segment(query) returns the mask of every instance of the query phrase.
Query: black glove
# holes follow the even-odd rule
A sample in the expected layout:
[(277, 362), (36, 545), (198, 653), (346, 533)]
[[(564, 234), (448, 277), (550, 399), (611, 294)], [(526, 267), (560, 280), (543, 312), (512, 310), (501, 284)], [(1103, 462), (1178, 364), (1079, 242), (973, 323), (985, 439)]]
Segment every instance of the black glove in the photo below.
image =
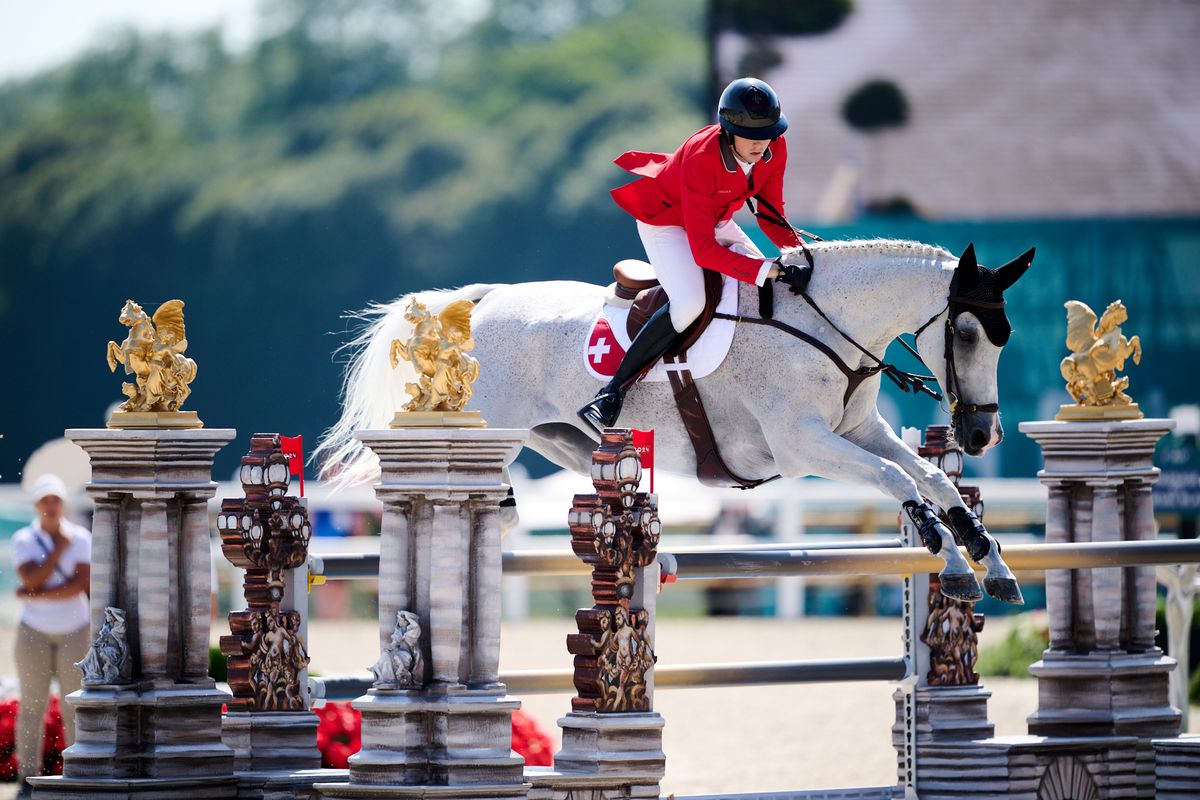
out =
[(808, 265), (801, 267), (777, 261), (779, 272), (774, 280), (786, 284), (794, 295), (799, 295), (805, 292), (812, 275), (812, 267)]

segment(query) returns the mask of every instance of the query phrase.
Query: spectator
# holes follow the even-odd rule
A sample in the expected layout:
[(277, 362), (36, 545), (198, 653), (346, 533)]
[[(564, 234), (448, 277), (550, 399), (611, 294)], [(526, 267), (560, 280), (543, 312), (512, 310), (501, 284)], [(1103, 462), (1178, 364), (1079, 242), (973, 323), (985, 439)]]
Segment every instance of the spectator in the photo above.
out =
[(65, 518), (67, 491), (60, 477), (48, 473), (37, 480), (32, 491), (37, 517), (32, 524), (16, 532), (10, 545), (20, 585), (16, 592), (20, 606), (20, 619), (14, 652), (20, 687), (20, 711), (17, 729), (19, 799), (29, 797), (31, 789), (25, 778), (41, 774), (43, 721), (48, 702), (51, 676), (58, 679), (66, 745), (74, 743), (74, 709), (65, 696), (81, 688), (81, 672), (73, 665), (84, 658), (89, 645), (89, 601), (91, 538), (89, 531)]

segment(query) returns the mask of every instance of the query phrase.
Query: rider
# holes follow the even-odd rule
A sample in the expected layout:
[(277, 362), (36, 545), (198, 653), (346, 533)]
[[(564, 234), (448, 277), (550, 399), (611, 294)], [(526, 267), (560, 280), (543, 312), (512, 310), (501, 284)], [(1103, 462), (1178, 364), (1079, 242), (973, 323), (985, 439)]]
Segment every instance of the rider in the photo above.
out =
[(783, 133), (789, 127), (776, 94), (768, 84), (755, 78), (739, 78), (725, 88), (718, 103), (718, 124), (706, 126), (690, 137), (672, 154), (626, 152), (614, 163), (642, 178), (611, 191), (617, 204), (634, 217), (649, 260), (670, 301), (650, 317), (632, 343), (611, 380), (578, 414), (598, 430), (616, 424), (627, 388), (648, 367), (658, 360), (703, 311), (705, 300), (703, 267), (761, 287), (769, 277), (785, 283), (797, 294), (807, 285), (810, 270), (766, 259), (731, 217), (750, 197), (757, 197), (772, 216), (757, 215), (760, 227), (778, 247), (795, 247), (801, 243), (783, 216), (782, 186), (787, 154)]

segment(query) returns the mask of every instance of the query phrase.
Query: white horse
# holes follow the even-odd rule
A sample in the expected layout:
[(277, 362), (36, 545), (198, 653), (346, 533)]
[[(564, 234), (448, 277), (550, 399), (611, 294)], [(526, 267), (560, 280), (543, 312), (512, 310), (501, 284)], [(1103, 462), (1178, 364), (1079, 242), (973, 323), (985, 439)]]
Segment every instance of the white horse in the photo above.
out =
[[(879, 374), (866, 378), (844, 403), (849, 378), (825, 353), (780, 329), (739, 322), (729, 354), (717, 370), (697, 382), (723, 458), (733, 472), (744, 477), (814, 476), (870, 484), (901, 502), (918, 527), (925, 545), (947, 563), (941, 574), (944, 594), (960, 599), (977, 600), (980, 588), (950, 533), (922, 497), (942, 507), (973, 558), (987, 568), (984, 584), (990, 595), (1020, 603), (1020, 592), (992, 537), (964, 504), (950, 479), (903, 443), (878, 413)], [(879, 357), (900, 332), (916, 333), (917, 350), (954, 403), (953, 433), (968, 454), (979, 455), (1002, 438), (997, 401), (997, 361), (1009, 331), (1001, 294), (1030, 266), (1033, 250), (995, 271), (977, 266), (972, 247), (959, 260), (943, 249), (913, 242), (870, 240), (811, 244), (814, 271), (807, 292), (825, 316), (781, 285), (774, 300), (774, 319), (823, 341), (852, 369), (874, 365), (847, 337)], [(581, 360), (585, 341), (610, 289), (566, 280), (507, 285), (478, 285), (415, 294), (435, 314), (453, 300), (468, 299), (477, 303), (471, 320), (480, 372), (472, 404), (492, 426), (531, 429), (528, 446), (554, 463), (587, 475), (597, 436), (575, 413), (600, 388)], [(352, 437), (355, 430), (384, 427), (406, 398), (403, 387), (413, 376), (389, 368), (389, 342), (411, 333), (403, 314), (413, 294), (365, 312), (371, 322), (352, 346), (358, 347), (345, 376), (343, 415), (317, 448), (326, 473), (353, 482), (377, 475), (377, 461)], [(656, 431), (656, 467), (695, 475), (695, 456), (667, 383), (641, 383), (630, 389), (618, 424)], [(758, 318), (759, 298), (757, 287), (743, 283), (739, 288), (738, 316)], [(804, 266), (807, 255), (800, 249), (784, 251), (784, 261)]]

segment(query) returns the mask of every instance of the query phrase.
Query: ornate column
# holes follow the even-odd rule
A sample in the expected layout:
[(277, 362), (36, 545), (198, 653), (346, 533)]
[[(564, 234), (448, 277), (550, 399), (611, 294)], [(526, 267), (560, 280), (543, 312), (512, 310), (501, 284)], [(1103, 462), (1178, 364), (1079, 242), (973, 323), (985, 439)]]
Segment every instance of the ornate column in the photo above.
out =
[[(1093, 627), (1095, 632), (1094, 650), (1101, 652), (1119, 652), (1121, 648), (1121, 631), (1130, 625), (1124, 594), (1123, 569), (1119, 567), (1092, 569), (1090, 577)], [(1092, 542), (1116, 542), (1124, 539), (1124, 521), (1118, 501), (1116, 484), (1102, 482), (1093, 485)]]
[[(1074, 611), (1073, 574), (1071, 570), (1046, 570), (1045, 576), (1048, 612), (1050, 619), (1050, 650), (1064, 651), (1070, 648)], [(1047, 543), (1065, 543), (1071, 541), (1071, 500), (1069, 487), (1062, 484), (1049, 485), (1045, 537)]]
[[(1154, 566), (1127, 568), (1127, 582), (1136, 588), (1129, 596), (1130, 606), (1126, 611), (1127, 618), (1135, 622), (1128, 642), (1128, 650), (1135, 652), (1147, 652), (1155, 647), (1155, 636), (1157, 587), (1156, 570)], [(1157, 526), (1154, 515), (1151, 484), (1143, 481), (1127, 481), (1126, 488), (1125, 512), (1131, 523), (1130, 538), (1134, 540), (1154, 540), (1157, 535)], [(1186, 677), (1186, 669), (1178, 669), (1171, 675), (1182, 674)]]
[[(84, 672), (83, 689), (69, 698), (77, 707), (77, 742), (64, 753), (64, 777), (34, 779), (36, 795), (51, 798), (101, 792), (107, 798), (132, 797), (152, 790), (160, 796), (197, 793), (206, 798), (234, 797), (237, 790), (232, 751), (221, 741), (221, 706), (227, 698), (207, 674), (210, 568), (205, 501), (216, 492), (211, 477), (212, 457), (236, 435), (231, 429), (150, 429), (70, 429), (64, 434), (90, 454), (93, 480), (86, 486), (98, 509), (93, 521), (92, 613), (95, 618), (92, 647), (81, 666)], [(203, 604), (196, 600), (203, 586)]]
[[(320, 768), (321, 756), (316, 744), (317, 717), (309, 711), (302, 680), (309, 661), (298, 609), (284, 607), (291, 572), (305, 563), (311, 531), (304, 500), (287, 494), (290, 473), (278, 434), (255, 434), (250, 449), (242, 459), (239, 475), (245, 497), (224, 499), (217, 522), (225, 557), (245, 572), (244, 593), (248, 608), (228, 614), (231, 634), (220, 637), (220, 649), (228, 658), (228, 682), (233, 695), (223, 722), (223, 739), (234, 751), (238, 773), (292, 771)], [(278, 789), (282, 777), (272, 777), (272, 790)]]
[(376, 493), (384, 505), (380, 550), (380, 656), (372, 669), (377, 678), (373, 688), (353, 704), (362, 714), (362, 750), (350, 759), (349, 782), (316, 784), (322, 795), (338, 798), (390, 797), (489, 798), (526, 797), (522, 759), (511, 752), (511, 714), (520, 705), (497, 680), (500, 627), (500, 567), (498, 509), (508, 490), (503, 473), (522, 447), (528, 431), (484, 428), (412, 427), (355, 434), (380, 458), (381, 474)]
[[(1141, 738), (1173, 736), (1179, 731), (1180, 712), (1169, 703), (1168, 681), (1175, 662), (1154, 645), (1154, 618), (1151, 607), (1156, 585), (1153, 571), (1139, 568), (1102, 568), (1067, 572), (1073, 591), (1070, 612), (1062, 608), (1064, 581), (1056, 577), (1055, 591), (1048, 593), (1051, 647), (1030, 670), (1039, 680), (1039, 707), (1029, 718), (1030, 734), (1050, 736), (1135, 736)], [(1038, 476), (1052, 493), (1047, 522), (1048, 539), (1069, 530), (1073, 542), (1118, 541), (1153, 538), (1153, 512), (1149, 489), (1160, 473), (1153, 463), (1155, 445), (1174, 426), (1171, 420), (1133, 419), (1108, 421), (1022, 422), (1021, 429), (1043, 447), (1044, 467)]]
[[(893, 743), (899, 755), (899, 784), (923, 796), (936, 796), (938, 788), (959, 783), (959, 762), (967, 758), (986, 768), (998, 768), (1004, 756), (975, 746), (975, 742), (991, 737), (994, 730), (987, 713), (987, 702), (992, 693), (981, 686), (974, 670), (978, 655), (978, 635), (985, 625), (983, 616), (974, 612), (974, 603), (943, 597), (937, 574), (913, 574), (904, 580), (905, 651), (912, 654), (911, 674), (895, 692), (896, 722), (893, 728)], [(925, 430), (924, 444), (916, 448), (919, 454), (944, 471), (958, 489), (965, 504), (982, 520), (985, 508), (978, 487), (961, 485), (963, 451), (950, 439), (948, 426), (932, 425)], [(903, 516), (902, 533), (908, 546), (922, 547), (916, 528)]]
[(574, 682), (579, 694), (572, 701), (572, 711), (557, 722), (563, 731), (563, 749), (555, 756), (553, 769), (531, 769), (531, 800), (546, 800), (585, 791), (595, 798), (657, 798), (665, 764), (662, 742), (663, 717), (653, 711), (654, 603), (658, 587), (656, 552), (660, 533), (656, 495), (637, 492), (641, 477), (640, 459), (628, 429), (607, 429), (593, 457), (592, 478), (597, 494), (576, 496), (569, 517), (573, 551), (592, 567), (593, 607), (576, 613), (580, 633), (567, 635), (567, 650), (575, 656)]

